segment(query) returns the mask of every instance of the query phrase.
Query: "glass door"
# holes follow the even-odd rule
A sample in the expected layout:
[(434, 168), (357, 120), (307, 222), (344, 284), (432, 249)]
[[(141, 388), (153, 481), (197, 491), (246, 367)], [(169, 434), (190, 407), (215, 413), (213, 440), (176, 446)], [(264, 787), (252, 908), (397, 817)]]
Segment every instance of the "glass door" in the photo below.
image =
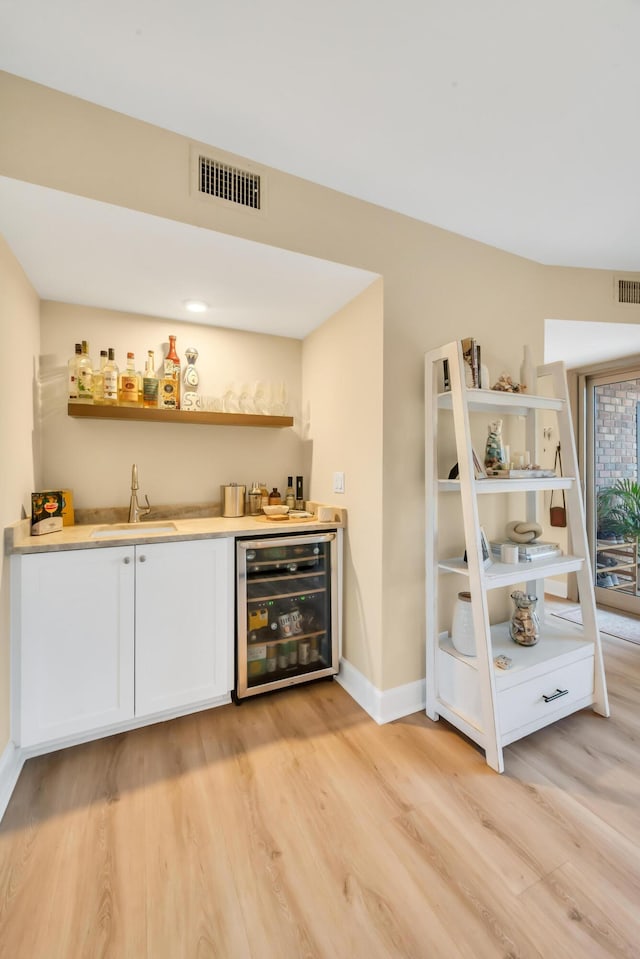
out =
[(334, 531), (315, 535), (274, 536), (258, 540), (237, 540), (237, 623), (236, 696), (239, 698), (338, 673), (338, 637), (337, 536)]
[[(640, 615), (640, 581), (638, 571), (638, 542), (633, 537), (633, 500), (640, 507), (634, 488), (640, 483), (640, 368), (609, 370), (605, 373), (595, 373), (585, 376), (586, 423), (585, 474), (587, 485), (587, 507), (597, 603)], [(604, 492), (613, 488), (623, 490), (620, 496)]]

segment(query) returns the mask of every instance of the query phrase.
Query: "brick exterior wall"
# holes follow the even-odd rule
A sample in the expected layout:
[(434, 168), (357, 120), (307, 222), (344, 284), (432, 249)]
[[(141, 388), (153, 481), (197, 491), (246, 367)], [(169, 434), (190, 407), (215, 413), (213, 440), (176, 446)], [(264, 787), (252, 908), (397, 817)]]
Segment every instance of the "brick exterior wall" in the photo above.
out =
[(608, 486), (618, 478), (626, 478), (639, 481), (637, 408), (640, 401), (640, 379), (636, 379), (595, 387), (596, 402), (595, 417), (596, 424), (595, 447), (595, 483), (596, 489)]

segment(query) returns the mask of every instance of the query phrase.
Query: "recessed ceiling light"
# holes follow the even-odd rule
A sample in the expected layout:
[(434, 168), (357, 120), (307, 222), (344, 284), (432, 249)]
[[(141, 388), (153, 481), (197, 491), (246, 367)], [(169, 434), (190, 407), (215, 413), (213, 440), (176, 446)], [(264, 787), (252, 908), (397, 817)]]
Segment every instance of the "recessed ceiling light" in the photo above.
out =
[(192, 299), (184, 300), (184, 305), (187, 310), (191, 312), (197, 313), (201, 313), (206, 311), (209, 309), (209, 305), (204, 301)]

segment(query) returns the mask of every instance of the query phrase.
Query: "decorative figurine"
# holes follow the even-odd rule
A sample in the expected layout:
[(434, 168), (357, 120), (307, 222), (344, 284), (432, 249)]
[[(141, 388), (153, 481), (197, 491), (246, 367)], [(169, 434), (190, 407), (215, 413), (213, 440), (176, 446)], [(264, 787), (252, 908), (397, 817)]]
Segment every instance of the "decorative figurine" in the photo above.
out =
[(493, 385), (492, 390), (497, 391), (515, 393), (522, 393), (526, 392), (526, 385), (515, 383), (509, 375), (503, 373), (495, 384)]
[(510, 521), (506, 527), (506, 534), (509, 540), (518, 543), (532, 543), (541, 536), (543, 531), (541, 526), (535, 522), (521, 521)]

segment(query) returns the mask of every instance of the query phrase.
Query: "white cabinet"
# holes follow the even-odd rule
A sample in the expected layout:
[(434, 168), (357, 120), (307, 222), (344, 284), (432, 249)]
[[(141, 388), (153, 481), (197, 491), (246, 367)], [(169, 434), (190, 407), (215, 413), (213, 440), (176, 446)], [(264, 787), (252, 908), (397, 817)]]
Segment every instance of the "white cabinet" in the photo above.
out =
[[(442, 716), (485, 750), (487, 763), (499, 772), (504, 770), (503, 747), (588, 705), (605, 717), (609, 711), (577, 465), (564, 365), (558, 362), (538, 369), (538, 377), (548, 377), (551, 395), (510, 394), (465, 387), (463, 354), (459, 343), (451, 343), (426, 355), (425, 383), (426, 397), (426, 712), (433, 721)], [(475, 474), (472, 430), (480, 416), (485, 438), (487, 424), (496, 418), (521, 417), (525, 420), (525, 446), (536, 460), (536, 439), (541, 427), (536, 417), (555, 412), (566, 473), (566, 477), (480, 478)], [(492, 517), (506, 513), (512, 519), (537, 520), (543, 491), (564, 489), (572, 553), (529, 562), (484, 564), (480, 531), (482, 506), (494, 500)], [(541, 625), (539, 642), (533, 646), (521, 646), (510, 640), (507, 622), (490, 622), (488, 595), (491, 590), (523, 588), (539, 598)], [(470, 592), (476, 655), (469, 658), (456, 651), (445, 630), (441, 632), (440, 617), (452, 615), (440, 598), (444, 593), (443, 581), (454, 576), (459, 590)], [(583, 627), (544, 614), (544, 578), (571, 572), (577, 575)], [(456, 508), (447, 508), (447, 540), (451, 541), (451, 525), (457, 525), (460, 550), (458, 555), (447, 555), (442, 545), (444, 502), (453, 498)], [(437, 388), (444, 360), (448, 363), (451, 389), (441, 394)], [(494, 497), (506, 497), (512, 502), (511, 494), (518, 495), (513, 510), (496, 510)], [(452, 444), (458, 461), (459, 479), (448, 479)], [(506, 654), (512, 662), (509, 670), (500, 669), (495, 661)], [(442, 463), (442, 439), (455, 440), (447, 446), (449, 461)], [(489, 531), (489, 537), (505, 535), (503, 529)]]
[(229, 694), (233, 684), (231, 665), (233, 642), (233, 539), (216, 539), (42, 553), (12, 557), (12, 628), (13, 738), (20, 746), (32, 746), (99, 732), (123, 724), (190, 710)]
[(134, 576), (133, 547), (45, 553), (12, 557), (12, 611), (14, 618), (14, 640), (12, 666), (14, 681), (14, 739), (23, 746), (62, 738), (130, 719), (134, 716), (134, 672), (133, 649), (134, 611)]
[(160, 543), (136, 547), (135, 674), (135, 710), (137, 717), (212, 699), (230, 692), (232, 684), (230, 665), (233, 636), (233, 582), (229, 550), (233, 541), (228, 538), (170, 543)]

